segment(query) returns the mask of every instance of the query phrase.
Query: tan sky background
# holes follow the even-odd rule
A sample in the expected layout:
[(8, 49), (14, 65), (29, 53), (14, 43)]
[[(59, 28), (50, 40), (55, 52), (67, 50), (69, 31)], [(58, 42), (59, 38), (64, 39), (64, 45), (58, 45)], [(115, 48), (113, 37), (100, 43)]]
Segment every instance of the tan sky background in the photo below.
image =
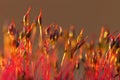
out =
[(22, 27), (22, 18), (23, 16), (26, 12), (29, 6), (33, 7), (32, 8), (30, 15), (31, 17), (31, 22), (39, 13), (40, 8), (44, 9), (43, 10), (43, 25), (47, 25), (54, 22), (64, 27), (69, 27), (69, 25), (74, 25), (78, 32), (83, 26), (85, 29), (85, 35), (89, 34), (90, 35), (99, 35), (100, 30), (102, 25), (107, 24), (108, 24), (110, 31), (112, 32), (117, 30), (120, 31), (120, 0), (0, 0), (0, 49), (2, 49), (3, 45), (3, 35), (2, 31), (3, 25), (7, 23), (8, 24), (10, 23), (12, 19), (14, 19), (17, 27)]

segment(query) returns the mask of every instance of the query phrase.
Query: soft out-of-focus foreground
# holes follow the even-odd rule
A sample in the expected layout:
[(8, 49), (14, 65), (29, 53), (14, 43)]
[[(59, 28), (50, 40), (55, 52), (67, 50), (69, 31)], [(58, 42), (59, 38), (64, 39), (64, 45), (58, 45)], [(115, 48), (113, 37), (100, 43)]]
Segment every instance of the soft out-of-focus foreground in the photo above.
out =
[[(87, 40), (90, 38), (86, 35), (84, 35), (84, 27), (79, 30), (78, 35), (76, 31), (76, 29), (72, 24), (69, 29), (65, 29), (65, 28), (55, 23), (45, 26), (42, 25), (42, 8), (40, 11), (38, 16), (37, 16), (32, 22), (30, 17), (31, 7), (29, 7), (26, 13), (23, 17), (22, 25), (21, 30), (16, 28), (16, 26), (20, 26), (15, 24), (14, 20), (12, 20), (11, 24), (10, 24), (3, 29), (4, 34), (3, 38), (4, 42), (4, 49), (0, 56), (0, 80), (109, 80), (120, 79), (120, 35), (119, 31), (117, 32), (110, 32), (106, 25), (101, 27), (100, 33), (98, 33), (99, 35), (100, 36), (96, 39)], [(34, 46), (35, 41), (38, 44)], [(36, 48), (33, 52), (33, 46)], [(37, 38), (35, 38), (37, 33), (38, 32)]]

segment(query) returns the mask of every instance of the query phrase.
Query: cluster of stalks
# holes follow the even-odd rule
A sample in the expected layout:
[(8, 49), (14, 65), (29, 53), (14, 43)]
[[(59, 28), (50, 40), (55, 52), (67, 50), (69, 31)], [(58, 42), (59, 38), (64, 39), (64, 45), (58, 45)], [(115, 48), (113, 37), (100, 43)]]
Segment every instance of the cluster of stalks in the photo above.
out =
[[(85, 38), (83, 35), (84, 29), (81, 29), (77, 37), (75, 34), (75, 29), (72, 25), (69, 30), (65, 30), (60, 26), (55, 24), (51, 24), (46, 27), (42, 27), (42, 14), (41, 10), (40, 13), (36, 19), (31, 23), (29, 17), (31, 8), (29, 8), (23, 18), (23, 27), (22, 31), (18, 31), (16, 28), (14, 21), (8, 26), (7, 32), (4, 33), (4, 54), (0, 56), (0, 80), (109, 80), (120, 79), (120, 34), (116, 35), (110, 33), (106, 28), (102, 27), (100, 35), (98, 41), (92, 41), (94, 40), (89, 41), (86, 39), (88, 39), (87, 35)], [(38, 40), (37, 50), (33, 52), (33, 44), (35, 37), (37, 29), (39, 30), (39, 36), (37, 36), (39, 41)]]

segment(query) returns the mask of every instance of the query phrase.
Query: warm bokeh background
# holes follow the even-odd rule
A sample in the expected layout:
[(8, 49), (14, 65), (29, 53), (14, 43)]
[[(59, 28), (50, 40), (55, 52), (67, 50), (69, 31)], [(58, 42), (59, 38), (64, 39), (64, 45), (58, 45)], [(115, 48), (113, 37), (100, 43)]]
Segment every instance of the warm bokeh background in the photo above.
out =
[(17, 27), (21, 27), (22, 25), (22, 18), (23, 16), (26, 12), (29, 6), (33, 7), (32, 8), (31, 15), (31, 20), (33, 20), (39, 13), (40, 8), (43, 8), (43, 25), (47, 25), (53, 22), (54, 22), (64, 27), (69, 27), (69, 25), (74, 25), (76, 26), (78, 32), (83, 26), (85, 29), (85, 34), (93, 35), (94, 33), (94, 36), (99, 35), (100, 29), (102, 25), (107, 24), (108, 24), (109, 28), (112, 32), (118, 30), (119, 32), (120, 28), (120, 0), (82, 0), (0, 0), (0, 49), (2, 49), (3, 45), (3, 31), (2, 33), (3, 26), (4, 24), (8, 24), (10, 23), (12, 19), (14, 19), (16, 24), (17, 24)]

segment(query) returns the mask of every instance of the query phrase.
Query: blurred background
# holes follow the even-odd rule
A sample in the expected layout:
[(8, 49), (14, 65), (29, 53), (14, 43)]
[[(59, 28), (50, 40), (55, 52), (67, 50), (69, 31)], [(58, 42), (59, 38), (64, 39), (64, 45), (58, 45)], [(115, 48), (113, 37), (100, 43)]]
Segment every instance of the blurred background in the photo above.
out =
[(22, 20), (23, 16), (26, 12), (29, 6), (33, 7), (32, 8), (30, 15), (31, 21), (32, 22), (38, 15), (41, 8), (43, 9), (43, 25), (48, 25), (51, 23), (56, 23), (61, 26), (65, 28), (69, 28), (70, 25), (74, 25), (76, 28), (77, 33), (83, 26), (85, 29), (84, 35), (93, 36), (98, 37), (102, 25), (106, 25), (107, 24), (111, 32), (118, 31), (119, 33), (120, 27), (120, 0), (0, 0), (0, 49), (4, 48), (3, 47), (3, 26), (6, 24), (10, 24), (13, 18), (18, 28), (22, 28)]

